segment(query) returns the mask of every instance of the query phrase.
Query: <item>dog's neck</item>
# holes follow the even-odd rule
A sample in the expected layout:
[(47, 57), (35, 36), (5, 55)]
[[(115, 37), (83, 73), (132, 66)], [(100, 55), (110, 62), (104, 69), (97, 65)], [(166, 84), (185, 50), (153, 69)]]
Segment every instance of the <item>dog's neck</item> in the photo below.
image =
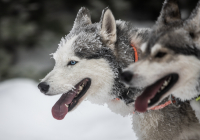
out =
[[(117, 25), (117, 42), (115, 43), (115, 47), (114, 52), (115, 60), (118, 66), (118, 72), (120, 75), (121, 70), (125, 68), (129, 65), (135, 62), (140, 58), (141, 54), (141, 52), (140, 45), (146, 42), (148, 38), (149, 32), (150, 34), (150, 29), (144, 29), (134, 28), (134, 27), (131, 23), (122, 21), (116, 21)], [(121, 89), (117, 96), (119, 99), (124, 100), (126, 104), (128, 104), (134, 101), (134, 96), (141, 92), (141, 89), (130, 88), (126, 88), (123, 84), (123, 83), (118, 82), (120, 81), (119, 76), (115, 79), (116, 83), (117, 84), (118, 84)]]

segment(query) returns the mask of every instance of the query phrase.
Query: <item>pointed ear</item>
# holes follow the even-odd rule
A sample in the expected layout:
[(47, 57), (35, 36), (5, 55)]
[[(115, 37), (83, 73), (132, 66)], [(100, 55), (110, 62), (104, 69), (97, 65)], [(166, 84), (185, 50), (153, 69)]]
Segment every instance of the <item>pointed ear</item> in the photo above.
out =
[(182, 21), (181, 16), (180, 10), (179, 9), (178, 0), (165, 0), (165, 3), (164, 1), (163, 6), (161, 11), (160, 16), (159, 16), (157, 21), (156, 24), (157, 25), (161, 27), (161, 26), (172, 25), (179, 23)]
[(74, 24), (72, 30), (77, 28), (86, 26), (90, 24), (92, 24), (91, 19), (90, 11), (86, 8), (85, 7), (81, 7), (78, 12), (77, 16), (74, 22)]
[(185, 21), (183, 25), (184, 25), (184, 29), (186, 29), (189, 33), (190, 37), (195, 41), (196, 44), (197, 42), (198, 46), (200, 45), (199, 41), (200, 35), (200, 0), (199, 1), (196, 7), (193, 11), (189, 18)]
[(189, 18), (183, 23), (188, 24), (194, 25), (200, 27), (200, 0), (199, 1), (196, 7), (193, 11)]
[(116, 22), (114, 17), (110, 9), (109, 8), (105, 8), (102, 13), (100, 24), (101, 24), (100, 34), (102, 38), (102, 39), (107, 45), (108, 46), (113, 50), (114, 50), (114, 45), (117, 39), (117, 35)]

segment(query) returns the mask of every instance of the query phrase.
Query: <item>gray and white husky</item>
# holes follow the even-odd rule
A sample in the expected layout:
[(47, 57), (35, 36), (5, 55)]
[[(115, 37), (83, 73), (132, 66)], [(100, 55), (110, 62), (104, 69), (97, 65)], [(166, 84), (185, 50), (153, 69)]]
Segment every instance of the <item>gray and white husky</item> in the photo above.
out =
[[(135, 61), (134, 52), (132, 46), (129, 44), (133, 44), (136, 48), (143, 43), (147, 41), (149, 29), (140, 29), (134, 28), (130, 23), (122, 21), (116, 21), (110, 9), (107, 8), (103, 10), (102, 16), (99, 23), (94, 23), (92, 24), (89, 10), (85, 8), (81, 8), (78, 13), (72, 29), (68, 35), (61, 39), (61, 41), (57, 50), (53, 55), (55, 61), (55, 65), (52, 71), (44, 78), (38, 86), (41, 91), (42, 92), (47, 95), (53, 95), (62, 94), (61, 98), (56, 102), (52, 109), (52, 113), (53, 117), (59, 120), (64, 118), (69, 111), (73, 110), (85, 99), (97, 104), (103, 104), (107, 103), (112, 110), (122, 115), (126, 115), (133, 111), (133, 106), (127, 107), (123, 100), (118, 101), (114, 98), (125, 98), (126, 93), (130, 93), (140, 91), (133, 88), (128, 90), (119, 80), (119, 73), (121, 69), (126, 67)], [(140, 55), (139, 49), (137, 54)]]
[[(135, 104), (136, 110), (143, 112), (147, 110), (147, 108), (154, 106), (161, 102), (164, 99), (171, 94), (183, 101), (190, 101), (192, 107), (195, 111), (196, 115), (200, 121), (200, 101), (195, 101), (200, 95), (200, 1), (199, 1), (196, 8), (188, 19), (181, 23), (175, 16), (167, 19), (172, 23), (168, 26), (159, 21), (163, 20), (160, 18), (154, 28), (147, 43), (143, 44), (141, 48), (143, 53), (144, 57), (137, 62), (129, 66), (125, 71), (125, 73), (128, 72), (130, 76), (129, 80), (125, 82), (133, 87), (139, 87), (141, 86), (146, 88), (142, 94), (136, 99)], [(197, 130), (200, 132), (200, 129)]]
[[(105, 9), (102, 14), (101, 22), (92, 24), (89, 11), (85, 8), (81, 8), (78, 13), (71, 31), (66, 37), (61, 40), (57, 51), (52, 55), (55, 60), (55, 67), (41, 82), (38, 86), (41, 91), (42, 92), (47, 95), (53, 95), (62, 94), (61, 98), (56, 102), (52, 109), (53, 116), (57, 119), (63, 119), (67, 113), (73, 110), (85, 99), (97, 104), (108, 104), (108, 106), (111, 110), (124, 116), (132, 113), (133, 115), (133, 128), (140, 139), (145, 140), (161, 140), (170, 139), (176, 136), (177, 138), (187, 130), (179, 126), (184, 119), (186, 126), (194, 116), (189, 105), (184, 103), (184, 109), (188, 109), (188, 112), (180, 113), (180, 109), (170, 106), (162, 110), (139, 114), (137, 113), (133, 113), (134, 108), (132, 104), (125, 105), (132, 100), (127, 95), (136, 95), (141, 92), (141, 89), (131, 88), (127, 88), (119, 81), (119, 74), (122, 68), (126, 67), (130, 64), (134, 62), (136, 58), (134, 50), (130, 44), (132, 44), (136, 49), (140, 59), (141, 55), (139, 46), (143, 43), (147, 41), (149, 35), (150, 29), (140, 29), (134, 28), (130, 23), (122, 21), (116, 21), (112, 13), (109, 9)], [(120, 98), (123, 100), (115, 100), (115, 98)]]

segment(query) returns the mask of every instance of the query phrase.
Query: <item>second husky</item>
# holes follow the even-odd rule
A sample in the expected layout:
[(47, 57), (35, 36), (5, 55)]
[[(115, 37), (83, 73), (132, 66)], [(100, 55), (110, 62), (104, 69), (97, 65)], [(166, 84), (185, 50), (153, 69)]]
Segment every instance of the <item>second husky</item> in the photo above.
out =
[[(144, 91), (136, 100), (135, 106), (138, 111), (143, 112), (149, 108), (158, 104), (164, 99), (171, 94), (183, 101), (187, 101), (191, 103), (192, 108), (195, 110), (196, 116), (200, 119), (200, 101), (198, 101), (200, 97), (200, 34), (199, 36), (200, 28), (200, 1), (199, 1), (196, 8), (191, 15), (186, 21), (182, 22), (179, 21), (174, 18), (170, 19), (173, 21), (171, 25), (167, 27), (165, 24), (160, 23), (159, 19), (153, 30), (147, 43), (143, 44), (142, 47), (144, 58), (137, 63), (133, 64), (127, 68), (125, 73), (128, 72), (131, 76), (130, 80), (125, 82), (134, 87), (142, 86), (146, 88)], [(197, 131), (200, 131), (199, 127)]]

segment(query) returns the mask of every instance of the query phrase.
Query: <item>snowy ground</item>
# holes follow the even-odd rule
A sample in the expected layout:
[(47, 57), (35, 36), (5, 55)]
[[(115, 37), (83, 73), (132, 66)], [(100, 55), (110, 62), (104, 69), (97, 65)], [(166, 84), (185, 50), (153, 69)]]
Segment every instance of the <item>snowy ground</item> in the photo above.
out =
[(39, 92), (37, 88), (37, 84), (33, 81), (26, 79), (15, 79), (0, 83), (0, 139), (3, 140), (68, 140), (123, 140), (135, 140), (137, 139), (132, 129), (130, 117), (122, 117), (113, 113), (105, 106), (99, 106), (91, 103), (87, 101), (85, 101), (74, 111), (66, 115), (65, 119), (61, 121), (56, 120), (52, 117), (51, 112), (51, 108), (60, 96), (45, 96)]

